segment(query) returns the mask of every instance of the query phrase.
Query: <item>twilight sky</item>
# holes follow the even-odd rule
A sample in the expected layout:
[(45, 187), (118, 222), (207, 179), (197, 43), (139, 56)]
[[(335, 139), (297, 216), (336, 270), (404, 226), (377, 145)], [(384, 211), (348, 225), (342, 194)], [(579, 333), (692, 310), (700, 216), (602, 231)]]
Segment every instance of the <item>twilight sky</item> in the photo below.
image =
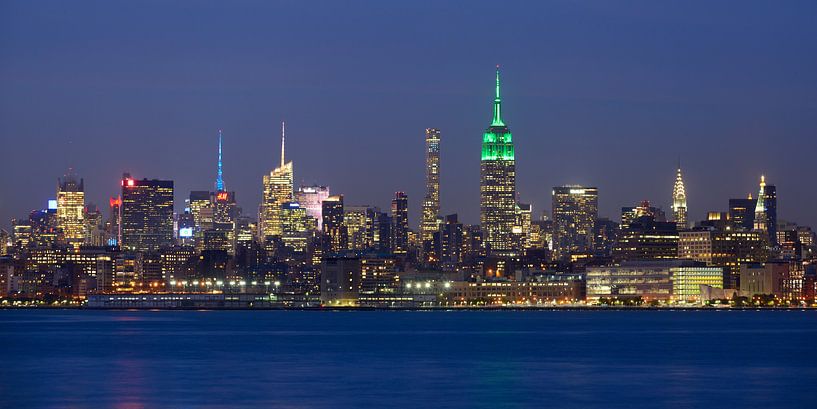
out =
[(591, 184), (600, 189), (600, 215), (618, 219), (618, 208), (648, 199), (668, 210), (676, 162), (681, 156), (692, 220), (700, 220), (708, 210), (726, 210), (728, 198), (755, 194), (761, 172), (778, 188), (779, 218), (817, 226), (817, 167), (817, 1), (550, 1), (386, 2), (368, 1), (284, 2), (262, 1), (59, 1), (2, 1), (0, 9), (0, 227), (7, 228), (11, 217), (23, 217), (55, 196), (56, 179), (72, 165), (85, 180), (88, 201), (103, 205), (117, 192), (120, 174), (175, 180), (177, 209), (191, 190), (213, 189), (216, 168), (217, 129), (224, 128), (225, 183), (247, 213), (256, 216), (263, 175), (279, 163), (280, 120), (287, 120), (287, 156), (294, 161), (296, 183), (329, 185), (333, 193), (344, 193), (347, 204), (374, 204), (386, 209), (395, 190), (409, 193), (412, 226), (416, 227), (424, 185), (423, 129), (432, 126), (442, 129), (442, 213), (457, 212), (466, 223), (478, 222), (480, 136), (490, 121), (495, 64), (503, 65), (503, 116), (513, 133), (517, 151), (518, 188), (521, 200), (533, 204), (536, 215), (549, 208), (552, 185)]

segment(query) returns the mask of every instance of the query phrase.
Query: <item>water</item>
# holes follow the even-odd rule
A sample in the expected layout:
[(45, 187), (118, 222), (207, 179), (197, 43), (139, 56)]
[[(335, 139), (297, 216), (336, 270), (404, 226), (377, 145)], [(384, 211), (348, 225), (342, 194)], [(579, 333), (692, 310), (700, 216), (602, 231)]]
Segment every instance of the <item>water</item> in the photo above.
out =
[(143, 407), (320, 407), (441, 407), (674, 408), (733, 407), (816, 408), (813, 389), (817, 376), (817, 311), (364, 311), (342, 312), (314, 311), (124, 311), (0, 310), (0, 407), (138, 408)]

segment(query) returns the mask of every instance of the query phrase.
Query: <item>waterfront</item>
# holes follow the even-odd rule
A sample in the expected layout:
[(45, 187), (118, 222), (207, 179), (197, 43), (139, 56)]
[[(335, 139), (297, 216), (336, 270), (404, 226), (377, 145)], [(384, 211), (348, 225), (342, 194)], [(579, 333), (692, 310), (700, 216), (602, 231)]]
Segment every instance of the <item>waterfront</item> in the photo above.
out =
[(0, 375), (0, 407), (359, 407), (363, 406), (440, 407), (700, 407), (722, 405), (752, 407), (813, 407), (812, 381), (817, 378), (817, 361), (813, 357), (817, 312), (811, 311), (374, 311), (160, 311), (5, 310), (0, 310), (0, 330), (5, 360)]

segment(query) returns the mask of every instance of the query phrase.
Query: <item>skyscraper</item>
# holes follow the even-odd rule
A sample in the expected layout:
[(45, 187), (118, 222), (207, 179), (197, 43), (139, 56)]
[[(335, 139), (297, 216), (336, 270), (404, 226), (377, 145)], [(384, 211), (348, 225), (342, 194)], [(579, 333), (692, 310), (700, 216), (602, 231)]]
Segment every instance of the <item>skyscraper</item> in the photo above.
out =
[(313, 186), (300, 186), (295, 194), (295, 199), (306, 211), (307, 215), (316, 219), (317, 221), (317, 229), (322, 230), (323, 221), (322, 214), (322, 202), (330, 196), (330, 191), (328, 187), (324, 186), (313, 185)]
[(421, 240), (424, 242), (432, 240), (434, 232), (438, 230), (438, 220), (440, 209), (440, 199), (439, 195), (440, 183), (440, 145), (441, 135), (439, 130), (434, 128), (428, 128), (425, 133), (426, 151), (426, 193), (423, 202), (422, 210), (421, 233)]
[(84, 243), (85, 232), (84, 217), (85, 199), (84, 184), (82, 179), (77, 180), (72, 170), (70, 170), (62, 179), (58, 179), (57, 200), (56, 219), (57, 217), (57, 227), (62, 231), (66, 244), (70, 245), (77, 251), (80, 245)]
[(593, 237), (593, 229), (598, 216), (598, 190), (594, 187), (570, 186), (553, 187), (552, 197), (553, 243), (554, 250), (559, 257), (566, 257), (572, 254), (588, 252), (592, 249)]
[(394, 253), (406, 253), (408, 248), (408, 234), (409, 230), (408, 221), (408, 196), (403, 192), (396, 192), (391, 204), (392, 225), (391, 230), (391, 248)]
[(491, 253), (498, 255), (512, 255), (518, 252), (518, 242), (514, 240), (513, 229), (516, 223), (516, 204), (515, 163), (514, 147), (510, 130), (503, 121), (501, 115), (500, 80), (499, 68), (497, 65), (495, 93), (492, 122), (483, 135), (481, 158), (480, 211), (480, 222), (486, 246)]
[(137, 180), (125, 173), (121, 182), (122, 188), (122, 215), (121, 219), (122, 245), (123, 249), (140, 252), (157, 251), (162, 247), (171, 245), (173, 241), (173, 203), (174, 185), (172, 180)]
[(672, 209), (675, 223), (677, 224), (678, 229), (685, 229), (688, 227), (687, 210), (687, 203), (684, 184), (683, 182), (681, 169), (679, 164), (676, 176), (675, 183), (673, 189), (673, 200)]
[(777, 245), (777, 232), (776, 193), (776, 187), (773, 185), (767, 185), (765, 181), (765, 176), (761, 176), (760, 187), (755, 209), (754, 229), (763, 232), (768, 236), (770, 245)]
[(271, 171), (269, 175), (264, 175), (263, 180), (263, 192), (262, 201), (259, 211), (259, 228), (261, 237), (278, 236), (282, 236), (281, 210), (284, 203), (293, 202), (293, 162), (285, 162), (285, 125), (282, 121), (281, 159), (280, 166)]
[(744, 229), (745, 230), (752, 230), (754, 226), (754, 211), (756, 206), (756, 202), (750, 194), (747, 199), (729, 199), (729, 218), (731, 222), (735, 227)]
[(339, 252), (346, 249), (348, 237), (345, 224), (344, 203), (342, 194), (341, 195), (331, 196), (322, 202), (322, 206), (323, 247), (324, 253)]

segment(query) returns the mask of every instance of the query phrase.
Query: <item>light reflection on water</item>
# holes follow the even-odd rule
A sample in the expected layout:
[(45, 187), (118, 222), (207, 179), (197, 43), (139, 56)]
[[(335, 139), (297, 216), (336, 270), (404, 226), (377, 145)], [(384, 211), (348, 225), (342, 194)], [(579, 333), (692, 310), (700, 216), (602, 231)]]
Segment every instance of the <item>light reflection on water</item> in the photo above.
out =
[(724, 406), (811, 407), (811, 386), (804, 379), (817, 379), (817, 363), (812, 352), (817, 328), (817, 311), (708, 312), (688, 311), (382, 312), (244, 311), (129, 311), (5, 310), (0, 311), (0, 342), (5, 358), (0, 374), (0, 407), (315, 407), (534, 407), (713, 407)]

